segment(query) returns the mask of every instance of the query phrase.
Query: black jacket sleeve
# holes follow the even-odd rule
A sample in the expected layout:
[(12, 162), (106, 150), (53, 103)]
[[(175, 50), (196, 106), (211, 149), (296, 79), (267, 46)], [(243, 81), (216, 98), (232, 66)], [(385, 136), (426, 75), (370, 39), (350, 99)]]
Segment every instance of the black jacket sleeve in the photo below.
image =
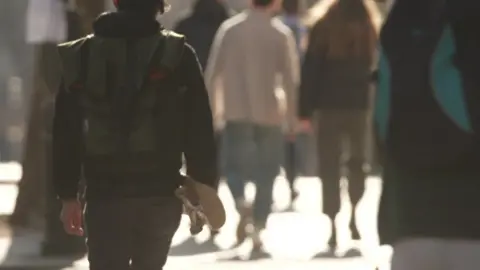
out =
[(66, 91), (62, 85), (56, 97), (53, 124), (53, 141), (52, 145), (53, 173), (53, 179), (54, 189), (58, 197), (63, 200), (77, 198), (78, 187), (81, 176), (83, 143), (82, 142), (82, 116), (77, 97), (74, 93)]
[(183, 58), (181, 71), (185, 72), (186, 92), (186, 138), (184, 154), (186, 161), (187, 174), (197, 181), (212, 187), (216, 188), (218, 184), (217, 169), (217, 154), (213, 124), (212, 114), (210, 106), (208, 94), (204, 82), (202, 71), (193, 48), (187, 45)]
[(321, 52), (318, 51), (318, 38), (316, 35), (317, 31), (311, 30), (309, 38), (309, 43), (304, 59), (302, 66), (301, 73), (301, 80), (299, 92), (299, 119), (310, 119), (314, 112), (316, 106), (318, 91), (321, 91), (319, 82), (318, 77), (321, 71), (320, 68), (321, 62), (323, 61), (322, 57)]

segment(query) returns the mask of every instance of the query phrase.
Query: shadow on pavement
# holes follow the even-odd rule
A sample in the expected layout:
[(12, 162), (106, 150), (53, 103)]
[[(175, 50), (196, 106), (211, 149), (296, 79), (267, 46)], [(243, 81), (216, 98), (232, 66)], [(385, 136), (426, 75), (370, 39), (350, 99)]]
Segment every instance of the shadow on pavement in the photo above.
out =
[(202, 243), (198, 243), (194, 238), (190, 237), (187, 240), (180, 244), (171, 248), (170, 251), (169, 256), (186, 256), (197, 255), (201, 254), (212, 253), (220, 251), (219, 247), (215, 244), (213, 240), (210, 239)]
[(0, 259), (4, 258), (0, 262), (0, 270), (18, 270), (22, 269), (49, 270), (59, 270), (71, 268), (80, 269), (74, 266), (74, 263), (79, 260), (82, 256), (56, 257), (51, 256), (47, 257), (41, 256), (41, 246), (43, 238), (43, 234), (39, 232), (25, 229), (16, 229), (11, 232), (9, 236), (5, 235), (0, 238)]
[(241, 256), (234, 254), (232, 254), (228, 256), (219, 256), (216, 261), (219, 262), (246, 262), (247, 260), (242, 258)]
[(261, 250), (257, 251), (252, 251), (249, 258), (247, 258), (251, 261), (261, 260), (266, 259), (271, 259), (272, 257), (268, 252)]

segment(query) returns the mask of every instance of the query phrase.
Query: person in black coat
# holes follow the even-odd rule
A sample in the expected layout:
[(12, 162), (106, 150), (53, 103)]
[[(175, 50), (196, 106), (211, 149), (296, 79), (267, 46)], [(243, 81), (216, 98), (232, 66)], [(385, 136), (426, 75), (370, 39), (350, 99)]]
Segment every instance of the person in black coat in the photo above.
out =
[(218, 29), (223, 22), (230, 17), (231, 13), (220, 0), (198, 0), (194, 5), (193, 12), (183, 19), (179, 21), (175, 28), (175, 31), (186, 36), (189, 42), (196, 52), (200, 63), (203, 69), (205, 69), (213, 40)]
[(378, 67), (376, 100), (374, 114), (377, 141), (383, 170), (382, 192), (378, 216), (378, 227), (381, 244), (393, 245), (392, 270), (476, 269), (480, 262), (480, 220), (477, 214), (480, 210), (478, 198), (480, 170), (478, 164), (480, 153), (478, 132), (480, 115), (480, 82), (478, 74), (480, 59), (480, 35), (478, 30), (480, 5), (479, 1), (453, 0), (396, 0), (381, 31), (380, 40), (380, 61)]
[[(185, 35), (189, 43), (196, 51), (202, 70), (206, 67), (212, 43), (217, 31), (223, 22), (229, 18), (232, 13), (220, 0), (199, 0), (193, 5), (193, 10), (190, 14), (179, 21), (175, 27), (175, 32)], [(171, 249), (171, 255), (185, 255), (194, 253), (214, 251), (218, 249), (214, 242), (215, 232), (211, 232), (209, 240), (199, 245), (192, 237), (181, 245)], [(220, 149), (221, 135), (217, 132), (216, 136), (217, 140), (217, 149)], [(192, 249), (184, 247), (186, 246), (192, 247)], [(218, 173), (220, 178), (222, 173)], [(222, 167), (220, 163), (220, 168)]]

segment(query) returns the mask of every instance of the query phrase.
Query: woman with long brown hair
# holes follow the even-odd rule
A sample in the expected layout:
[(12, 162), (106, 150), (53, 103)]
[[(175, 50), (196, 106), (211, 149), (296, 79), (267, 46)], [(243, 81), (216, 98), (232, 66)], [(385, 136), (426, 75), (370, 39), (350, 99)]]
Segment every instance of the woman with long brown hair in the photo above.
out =
[(344, 166), (347, 173), (349, 192), (353, 210), (350, 227), (354, 241), (360, 237), (354, 218), (355, 209), (363, 194), (365, 181), (367, 174), (365, 170), (366, 156), (366, 139), (368, 127), (368, 118), (370, 106), (371, 72), (374, 62), (377, 39), (377, 27), (380, 16), (371, 0), (323, 0), (310, 10), (308, 20), (311, 26), (309, 44), (303, 65), (300, 93), (300, 117), (304, 129), (309, 127), (312, 120), (315, 120), (318, 149), (318, 172), (323, 184), (323, 208), (325, 213), (332, 221), (332, 234), (329, 242), (330, 252), (334, 253), (337, 246), (335, 224), (335, 217), (340, 208), (340, 182)]

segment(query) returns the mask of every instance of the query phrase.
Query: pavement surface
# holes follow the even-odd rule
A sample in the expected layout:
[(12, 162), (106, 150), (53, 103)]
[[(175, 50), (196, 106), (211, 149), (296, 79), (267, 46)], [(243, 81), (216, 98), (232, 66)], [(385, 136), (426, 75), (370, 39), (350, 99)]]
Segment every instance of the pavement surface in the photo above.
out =
[[(373, 270), (376, 264), (387, 262), (391, 251), (389, 247), (378, 247), (375, 220), (380, 190), (380, 179), (372, 178), (368, 180), (365, 195), (357, 210), (359, 227), (364, 239), (361, 243), (351, 243), (348, 228), (349, 213), (351, 208), (347, 195), (343, 194), (343, 206), (336, 223), (339, 232), (340, 254), (353, 246), (362, 251), (363, 255), (355, 257), (312, 259), (317, 253), (325, 248), (330, 233), (331, 223), (321, 212), (321, 182), (315, 178), (300, 178), (295, 185), (301, 196), (293, 203), (293, 209), (288, 209), (290, 204), (288, 186), (283, 177), (279, 176), (274, 187), (274, 212), (268, 222), (266, 231), (262, 234), (269, 257), (257, 260), (246, 260), (252, 245), (248, 242), (236, 249), (230, 249), (235, 241), (234, 233), (238, 217), (228, 188), (222, 184), (219, 191), (227, 209), (227, 223), (215, 240), (215, 245), (222, 251), (214, 251), (212, 243), (208, 242), (208, 232), (203, 232), (195, 238), (189, 238), (188, 221), (184, 219), (174, 239), (170, 257), (165, 270), (178, 270), (191, 269), (193, 264), (197, 270), (254, 270), (259, 269), (294, 270), (298, 269), (359, 270)], [(88, 269), (88, 262), (84, 259), (74, 261), (63, 258), (55, 259), (41, 258), (38, 253), (42, 236), (40, 232), (26, 231), (13, 236), (0, 219), (0, 270), (13, 269), (40, 269), (44, 270), (77, 269)], [(11, 213), (17, 193), (16, 182), (22, 172), (17, 164), (0, 164), (0, 216)], [(246, 192), (248, 198), (253, 198), (255, 190), (253, 185), (247, 185)], [(382, 269), (388, 269), (388, 265)]]

